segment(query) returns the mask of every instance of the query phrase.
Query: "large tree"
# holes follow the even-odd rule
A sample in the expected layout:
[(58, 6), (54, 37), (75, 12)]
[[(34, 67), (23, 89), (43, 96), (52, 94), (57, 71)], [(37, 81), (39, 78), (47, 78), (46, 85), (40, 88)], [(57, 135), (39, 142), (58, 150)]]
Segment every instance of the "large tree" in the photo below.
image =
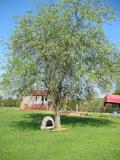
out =
[(10, 41), (8, 45), (10, 50), (8, 62), (6, 69), (2, 78), (2, 86), (8, 93), (23, 94), (23, 93), (36, 88), (40, 88), (42, 86), (46, 87), (50, 96), (52, 100), (55, 111), (55, 124), (56, 128), (61, 128), (60, 115), (60, 109), (64, 100), (63, 96), (76, 97), (82, 97), (89, 89), (89, 83), (91, 87), (92, 86), (96, 85), (100, 88), (105, 89), (106, 84), (111, 84), (114, 78), (115, 68), (118, 64), (118, 53), (116, 49), (109, 41), (104, 32), (103, 28), (103, 24), (112, 20), (115, 18), (113, 10), (111, 9), (109, 5), (105, 4), (99, 0), (62, 0), (49, 5), (49, 4), (37, 8), (36, 12), (32, 13), (26, 13), (23, 17), (19, 17), (16, 25), (11, 36)]

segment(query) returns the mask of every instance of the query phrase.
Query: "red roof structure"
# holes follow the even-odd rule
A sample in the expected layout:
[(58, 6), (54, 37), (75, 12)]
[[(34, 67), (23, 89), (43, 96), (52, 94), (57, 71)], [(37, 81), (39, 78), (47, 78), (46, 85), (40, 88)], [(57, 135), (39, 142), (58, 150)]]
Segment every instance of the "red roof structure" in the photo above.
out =
[(120, 104), (120, 95), (106, 95), (104, 98), (104, 104), (110, 103), (119, 104)]
[(31, 92), (30, 95), (33, 96), (46, 96), (48, 91), (49, 90), (35, 90)]
[(25, 94), (24, 96), (47, 96), (48, 90), (46, 89), (42, 89), (40, 90), (34, 90)]

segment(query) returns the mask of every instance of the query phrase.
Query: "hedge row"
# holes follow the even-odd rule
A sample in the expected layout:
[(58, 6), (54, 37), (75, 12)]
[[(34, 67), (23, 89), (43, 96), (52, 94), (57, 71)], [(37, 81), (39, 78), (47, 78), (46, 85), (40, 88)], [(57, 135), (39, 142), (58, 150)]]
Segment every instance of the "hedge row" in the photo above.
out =
[(20, 101), (17, 99), (7, 98), (9, 99), (0, 99), (0, 107), (19, 107), (20, 105)]

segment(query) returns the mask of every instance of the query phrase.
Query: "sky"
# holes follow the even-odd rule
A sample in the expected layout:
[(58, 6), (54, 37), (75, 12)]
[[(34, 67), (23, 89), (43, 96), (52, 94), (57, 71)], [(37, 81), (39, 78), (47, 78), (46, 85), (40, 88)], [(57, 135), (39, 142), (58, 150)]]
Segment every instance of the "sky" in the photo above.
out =
[[(4, 0), (0, 0), (0, 63), (5, 59), (5, 55), (4, 57), (5, 51), (5, 47), (3, 41), (5, 41), (9, 38), (11, 34), (11, 30), (14, 28), (15, 22), (15, 16), (19, 16), (24, 15), (24, 13), (28, 10), (33, 10), (38, 2), (38, 0)], [(116, 22), (114, 22), (110, 25), (104, 25), (104, 30), (106, 34), (110, 40), (112, 42), (116, 44), (119, 49), (120, 49), (120, 0), (105, 0), (109, 3), (110, 2), (116, 10), (116, 13), (117, 17)], [(50, 2), (53, 0), (44, 0), (44, 2)], [(43, 0), (39, 0), (41, 4), (43, 1)]]
[(115, 9), (116, 16), (116, 20), (114, 23), (113, 21), (111, 25), (106, 25), (104, 26), (104, 30), (110, 41), (116, 44), (119, 50), (120, 50), (120, 0), (107, 0), (108, 3), (112, 4), (112, 5)]

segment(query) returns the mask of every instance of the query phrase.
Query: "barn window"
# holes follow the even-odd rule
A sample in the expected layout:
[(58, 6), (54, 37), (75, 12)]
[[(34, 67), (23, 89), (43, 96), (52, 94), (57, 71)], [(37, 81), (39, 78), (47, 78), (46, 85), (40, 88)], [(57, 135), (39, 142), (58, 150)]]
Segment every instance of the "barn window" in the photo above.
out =
[(42, 101), (44, 101), (44, 96), (42, 96)]

